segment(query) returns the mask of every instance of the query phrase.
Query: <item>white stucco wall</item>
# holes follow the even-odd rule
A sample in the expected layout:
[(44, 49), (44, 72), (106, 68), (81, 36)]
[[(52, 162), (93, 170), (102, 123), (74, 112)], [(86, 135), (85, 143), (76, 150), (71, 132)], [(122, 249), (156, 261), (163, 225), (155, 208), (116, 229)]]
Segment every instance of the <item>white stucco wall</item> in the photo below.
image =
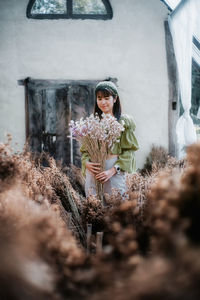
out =
[(25, 141), (25, 102), (24, 87), (17, 84), (17, 80), (29, 77), (37, 79), (103, 79), (107, 77), (117, 77), (121, 97), (123, 104), (124, 112), (133, 115), (137, 127), (136, 133), (140, 146), (140, 150), (136, 152), (137, 166), (141, 168), (152, 144), (162, 145), (168, 148), (168, 83), (164, 28), (163, 23), (167, 15), (167, 9), (160, 0), (111, 0), (114, 16), (112, 20), (105, 21), (97, 20), (35, 20), (26, 18), (26, 8), (29, 0), (0, 0), (0, 141), (5, 141), (5, 133), (11, 133), (13, 137), (13, 145), (18, 142), (18, 149), (22, 149)]

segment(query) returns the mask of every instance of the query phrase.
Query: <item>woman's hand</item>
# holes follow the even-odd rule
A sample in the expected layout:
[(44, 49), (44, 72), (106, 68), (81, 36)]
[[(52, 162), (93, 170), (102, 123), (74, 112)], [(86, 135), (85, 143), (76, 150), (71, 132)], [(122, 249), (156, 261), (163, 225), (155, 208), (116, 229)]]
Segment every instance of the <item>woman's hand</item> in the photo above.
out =
[(98, 163), (86, 162), (86, 167), (89, 171), (95, 175), (99, 173), (100, 171), (100, 163)]
[(116, 170), (113, 166), (112, 168), (102, 172), (96, 175), (96, 179), (100, 181), (102, 182), (100, 183), (104, 183), (109, 180), (112, 176), (116, 174)]

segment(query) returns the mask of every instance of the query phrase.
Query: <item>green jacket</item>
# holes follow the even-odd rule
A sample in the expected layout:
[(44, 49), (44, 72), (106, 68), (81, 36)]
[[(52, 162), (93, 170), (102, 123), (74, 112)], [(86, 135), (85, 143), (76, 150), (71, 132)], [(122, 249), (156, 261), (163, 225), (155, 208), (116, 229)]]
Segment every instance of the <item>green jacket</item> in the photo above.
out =
[[(119, 166), (121, 170), (130, 173), (134, 173), (136, 170), (136, 165), (135, 154), (134, 152), (138, 150), (139, 146), (136, 138), (134, 134), (135, 127), (136, 127), (134, 122), (131, 116), (129, 116), (124, 114), (120, 117), (119, 121), (122, 125), (122, 121), (124, 121), (124, 125), (123, 123), (125, 129), (121, 134), (119, 144), (117, 141), (113, 146), (113, 147), (111, 151), (111, 154), (116, 154), (118, 155), (118, 159), (115, 164)], [(85, 176), (86, 168), (86, 162), (90, 161), (89, 155), (82, 145), (80, 149), (80, 151), (82, 155), (81, 159), (82, 167), (82, 172), (83, 176)]]

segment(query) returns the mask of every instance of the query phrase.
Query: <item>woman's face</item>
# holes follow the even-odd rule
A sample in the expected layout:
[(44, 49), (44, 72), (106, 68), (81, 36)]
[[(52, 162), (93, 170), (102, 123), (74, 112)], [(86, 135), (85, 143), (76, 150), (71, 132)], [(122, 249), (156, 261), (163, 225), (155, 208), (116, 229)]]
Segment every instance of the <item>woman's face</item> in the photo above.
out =
[(108, 113), (112, 115), (113, 115), (113, 106), (116, 100), (113, 96), (108, 93), (106, 93), (106, 94), (100, 91), (97, 94), (97, 105), (102, 112), (106, 114), (108, 114)]

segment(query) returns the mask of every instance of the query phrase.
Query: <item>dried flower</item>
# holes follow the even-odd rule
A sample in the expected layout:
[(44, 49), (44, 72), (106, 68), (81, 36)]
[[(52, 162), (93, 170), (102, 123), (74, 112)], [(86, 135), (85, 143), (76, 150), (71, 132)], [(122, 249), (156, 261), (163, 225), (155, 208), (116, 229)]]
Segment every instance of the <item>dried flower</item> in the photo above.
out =
[[(74, 122), (72, 119), (69, 124), (71, 131), (72, 136), (82, 144), (88, 153), (92, 162), (100, 163), (102, 172), (105, 167), (105, 161), (108, 154), (111, 150), (115, 142), (119, 142), (119, 138), (122, 131), (124, 131), (124, 126), (119, 123), (116, 118), (108, 114), (102, 114), (102, 119), (100, 119), (98, 115), (91, 115), (84, 120), (82, 118), (78, 121)], [(100, 199), (103, 199), (103, 187), (101, 183), (96, 180), (97, 193)]]

